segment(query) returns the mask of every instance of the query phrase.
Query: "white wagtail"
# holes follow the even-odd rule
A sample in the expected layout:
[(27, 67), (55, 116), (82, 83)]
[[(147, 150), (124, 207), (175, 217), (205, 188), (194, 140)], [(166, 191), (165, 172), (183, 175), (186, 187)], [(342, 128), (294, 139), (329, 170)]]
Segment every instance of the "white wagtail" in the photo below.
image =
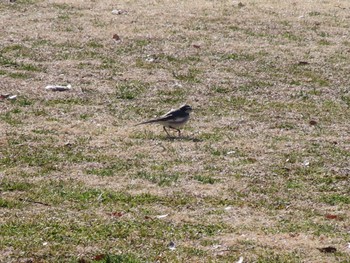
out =
[(169, 137), (170, 135), (167, 130), (166, 127), (177, 130), (180, 137), (181, 133), (181, 132), (179, 128), (183, 126), (189, 119), (189, 114), (192, 110), (191, 106), (187, 105), (183, 105), (179, 108), (170, 110), (169, 112), (158, 118), (149, 120), (138, 124), (137, 125), (152, 123), (156, 123), (162, 125), (164, 130), (167, 134)]

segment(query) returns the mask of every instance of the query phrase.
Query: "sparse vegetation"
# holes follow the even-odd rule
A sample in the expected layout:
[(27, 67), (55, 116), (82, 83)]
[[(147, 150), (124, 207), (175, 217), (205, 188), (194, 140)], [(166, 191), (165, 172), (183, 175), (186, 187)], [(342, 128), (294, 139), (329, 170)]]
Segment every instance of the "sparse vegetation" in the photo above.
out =
[[(350, 1), (317, 1), (313, 4), (302, 1), (247, 0), (241, 3), (233, 1), (119, 1), (117, 6), (110, 1), (63, 1), (18, 0), (13, 2), (0, 1), (1, 22), (0, 41), (0, 147), (0, 262), (236, 262), (242, 255), (244, 263), (350, 262), (349, 240), (350, 210), (350, 153), (349, 134), (350, 128), (349, 29), (348, 17)], [(182, 138), (167, 138), (160, 126), (133, 126), (138, 122), (162, 114), (185, 102), (195, 108), (189, 124), (185, 126)], [(46, 91), (45, 85), (71, 85), (73, 89), (63, 92)], [(330, 246), (337, 249), (332, 253), (325, 253), (317, 249)], [(126, 11), (119, 15), (111, 14), (114, 7)], [(120, 36), (121, 41), (114, 41), (113, 34)], [(7, 94), (17, 95), (16, 99), (8, 99)]]

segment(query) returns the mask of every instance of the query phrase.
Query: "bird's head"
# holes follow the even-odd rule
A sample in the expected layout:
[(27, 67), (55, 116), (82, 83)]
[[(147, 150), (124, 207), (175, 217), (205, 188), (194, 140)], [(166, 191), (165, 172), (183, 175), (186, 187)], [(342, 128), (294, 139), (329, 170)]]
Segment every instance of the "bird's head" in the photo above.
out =
[(186, 113), (190, 113), (192, 111), (192, 107), (188, 105), (182, 105), (180, 108), (180, 110), (186, 112)]

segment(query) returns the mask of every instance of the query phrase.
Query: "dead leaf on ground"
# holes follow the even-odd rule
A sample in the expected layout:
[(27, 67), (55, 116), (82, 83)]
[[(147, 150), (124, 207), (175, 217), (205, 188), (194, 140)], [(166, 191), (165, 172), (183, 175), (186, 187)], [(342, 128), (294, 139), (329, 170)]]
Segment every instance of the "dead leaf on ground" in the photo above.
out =
[(312, 127), (313, 126), (317, 125), (317, 121), (313, 120), (310, 120), (309, 123)]
[(11, 95), (9, 94), (1, 94), (0, 97), (0, 99), (5, 99), (9, 97)]
[(113, 37), (114, 40), (116, 41), (120, 41), (121, 39), (118, 34), (114, 34)]
[(5, 94), (1, 94), (0, 97), (0, 99), (2, 99), (15, 100), (17, 97), (17, 95)]
[(106, 213), (109, 215), (113, 217), (120, 217), (124, 215), (122, 212), (113, 212), (111, 213)]
[(338, 250), (334, 247), (330, 246), (326, 247), (320, 248), (316, 248), (321, 252), (324, 253), (334, 253)]
[(100, 254), (95, 256), (94, 255), (93, 260), (95, 260), (97, 261), (105, 259), (106, 255), (104, 254)]
[(331, 219), (342, 220), (342, 218), (340, 216), (331, 214), (327, 214), (324, 216), (328, 219)]

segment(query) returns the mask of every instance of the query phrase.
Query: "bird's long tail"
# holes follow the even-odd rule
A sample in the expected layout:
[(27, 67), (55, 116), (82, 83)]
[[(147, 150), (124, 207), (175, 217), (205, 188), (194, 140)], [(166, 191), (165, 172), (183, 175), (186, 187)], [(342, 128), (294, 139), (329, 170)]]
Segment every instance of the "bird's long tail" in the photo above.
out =
[(136, 124), (134, 125), (136, 126), (145, 124), (154, 123), (160, 121), (157, 119), (153, 119), (151, 120), (150, 120)]

